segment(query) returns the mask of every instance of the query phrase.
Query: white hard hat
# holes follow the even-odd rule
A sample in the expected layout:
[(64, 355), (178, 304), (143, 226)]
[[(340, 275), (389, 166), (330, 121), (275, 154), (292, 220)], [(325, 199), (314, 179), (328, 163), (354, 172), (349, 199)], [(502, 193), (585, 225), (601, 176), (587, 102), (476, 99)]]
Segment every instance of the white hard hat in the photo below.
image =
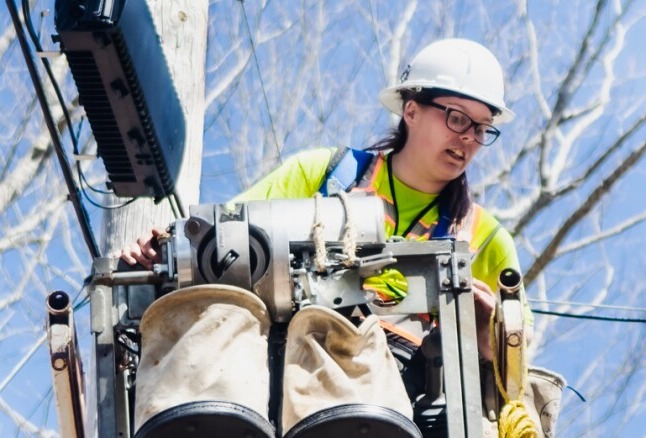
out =
[(416, 90), (438, 88), (458, 93), (482, 102), (498, 109), (500, 113), (494, 117), (494, 123), (503, 123), (511, 121), (515, 115), (504, 103), (504, 83), (502, 69), (496, 58), (487, 48), (473, 41), (462, 39), (444, 39), (430, 44), (423, 49), (413, 60), (402, 75), (400, 84), (383, 89), (380, 93), (380, 100), (385, 107), (395, 114), (401, 115), (403, 103), (400, 90), (405, 89)]

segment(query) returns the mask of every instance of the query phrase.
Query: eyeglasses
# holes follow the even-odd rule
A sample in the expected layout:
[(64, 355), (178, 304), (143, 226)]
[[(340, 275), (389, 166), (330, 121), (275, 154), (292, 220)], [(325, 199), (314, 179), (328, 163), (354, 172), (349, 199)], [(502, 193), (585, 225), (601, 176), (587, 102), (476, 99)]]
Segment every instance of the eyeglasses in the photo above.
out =
[(465, 133), (473, 126), (475, 134), (474, 138), (476, 142), (485, 146), (489, 146), (497, 139), (500, 134), (500, 131), (492, 125), (476, 122), (470, 117), (462, 111), (439, 104), (431, 101), (423, 104), (445, 111), (446, 115), (446, 126), (452, 131), (461, 134)]

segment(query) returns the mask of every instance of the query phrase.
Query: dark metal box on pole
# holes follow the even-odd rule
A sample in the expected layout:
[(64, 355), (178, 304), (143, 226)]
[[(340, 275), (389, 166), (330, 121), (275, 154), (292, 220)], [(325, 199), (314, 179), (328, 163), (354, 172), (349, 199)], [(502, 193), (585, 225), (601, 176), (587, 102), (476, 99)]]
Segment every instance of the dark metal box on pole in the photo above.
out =
[(148, 196), (160, 198), (173, 193), (178, 178), (185, 143), (185, 119), (149, 8), (144, 0), (56, 0), (55, 23), (61, 48), (67, 59), (79, 92), (80, 102), (84, 107), (97, 143), (98, 155), (102, 158), (110, 180), (109, 185), (117, 196), (127, 197)]

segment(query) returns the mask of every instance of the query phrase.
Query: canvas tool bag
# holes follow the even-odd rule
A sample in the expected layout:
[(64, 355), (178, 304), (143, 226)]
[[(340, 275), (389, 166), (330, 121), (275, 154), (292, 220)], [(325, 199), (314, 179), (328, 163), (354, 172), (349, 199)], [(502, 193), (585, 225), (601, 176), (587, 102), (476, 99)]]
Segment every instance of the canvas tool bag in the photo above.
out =
[(313, 305), (298, 311), (289, 324), (286, 343), (282, 409), (282, 428), (286, 432), (302, 420), (317, 412), (339, 405), (356, 404), (374, 405), (391, 409), (412, 420), (412, 409), (395, 361), (388, 347), (386, 337), (375, 315), (368, 316), (358, 328), (337, 312), (321, 306)]
[(538, 431), (548, 438), (554, 437), (556, 432), (556, 425), (559, 413), (563, 388), (565, 387), (566, 383), (565, 379), (560, 375), (550, 370), (542, 368), (529, 366), (527, 382), (524, 394), (524, 401), (529, 413), (537, 427)]
[[(550, 370), (529, 365), (523, 398), (522, 400), (528, 414), (534, 423), (539, 437), (552, 438), (556, 436), (556, 427), (559, 414), (563, 388), (566, 386), (566, 380), (560, 375)], [(481, 375), (483, 379), (484, 425), (484, 437), (498, 437), (497, 409), (501, 407), (494, 398), (496, 393), (493, 372), (490, 362), (487, 366), (481, 367)]]
[(251, 409), (267, 420), (269, 393), (269, 371), (267, 363), (267, 340), (270, 324), (270, 318), (266, 306), (256, 295), (237, 287), (222, 285), (201, 285), (180, 289), (162, 297), (151, 305), (143, 315), (140, 326), (142, 340), (141, 359), (137, 372), (135, 414), (135, 430), (139, 429), (148, 419), (163, 411), (185, 403), (213, 400), (235, 403)]

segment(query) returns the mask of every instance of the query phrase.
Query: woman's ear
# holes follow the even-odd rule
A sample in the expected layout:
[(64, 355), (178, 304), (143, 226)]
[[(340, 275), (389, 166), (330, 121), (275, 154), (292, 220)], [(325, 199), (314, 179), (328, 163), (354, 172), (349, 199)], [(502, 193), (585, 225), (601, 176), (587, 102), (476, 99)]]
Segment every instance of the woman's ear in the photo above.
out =
[(418, 103), (412, 100), (408, 100), (404, 105), (403, 109), (402, 116), (408, 126), (414, 123), (417, 118), (420, 108)]

